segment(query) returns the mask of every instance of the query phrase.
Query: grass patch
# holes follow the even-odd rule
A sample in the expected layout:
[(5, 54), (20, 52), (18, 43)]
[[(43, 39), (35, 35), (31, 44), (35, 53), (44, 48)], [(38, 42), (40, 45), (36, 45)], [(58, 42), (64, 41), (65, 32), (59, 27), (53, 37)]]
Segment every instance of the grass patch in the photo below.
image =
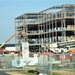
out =
[(62, 75), (58, 73), (57, 73), (53, 73), (53, 75)]
[[(24, 71), (18, 71), (22, 74), (29, 75), (38, 75), (35, 73), (28, 73), (27, 71), (27, 73)], [(53, 73), (53, 75), (62, 75), (58, 73), (57, 73)]]
[(35, 73), (23, 73), (26, 75), (38, 75)]
[(31, 73), (27, 72), (26, 74), (26, 71), (19, 71), (19, 73), (27, 75), (38, 75), (35, 73)]

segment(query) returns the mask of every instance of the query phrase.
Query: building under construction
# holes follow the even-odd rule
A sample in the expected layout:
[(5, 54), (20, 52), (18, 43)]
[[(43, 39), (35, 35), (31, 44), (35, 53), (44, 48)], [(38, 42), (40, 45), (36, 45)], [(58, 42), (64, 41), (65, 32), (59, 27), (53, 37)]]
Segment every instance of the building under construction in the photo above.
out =
[[(29, 50), (32, 52), (38, 52), (38, 51), (42, 52), (43, 50), (48, 51), (52, 51), (56, 53), (59, 52), (63, 51), (62, 50), (66, 52), (72, 48), (74, 49), (75, 47), (75, 5), (73, 4), (66, 4), (62, 5), (54, 6), (40, 12), (34, 13), (26, 13), (15, 18), (15, 32), (18, 33), (15, 38), (15, 43), (17, 50), (21, 50), (22, 48), (22, 42), (27, 42), (25, 41), (29, 42)], [(44, 50), (43, 48), (44, 46)]]

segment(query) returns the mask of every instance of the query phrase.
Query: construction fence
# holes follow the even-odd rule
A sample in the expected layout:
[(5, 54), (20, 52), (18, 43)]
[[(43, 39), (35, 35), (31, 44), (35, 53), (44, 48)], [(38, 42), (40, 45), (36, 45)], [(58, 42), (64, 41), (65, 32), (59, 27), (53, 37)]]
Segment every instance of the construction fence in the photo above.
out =
[(8, 54), (0, 55), (0, 68), (5, 69), (18, 67), (20, 63), (20, 61), (21, 55), (16, 54), (12, 53)]
[(39, 71), (43, 73), (45, 75), (45, 74), (48, 75), (54, 75), (54, 73), (58, 75), (74, 75), (75, 73), (75, 54), (73, 53), (66, 53), (62, 52), (61, 54), (57, 54), (49, 53), (50, 52), (46, 53), (45, 52), (40, 55), (39, 53), (40, 56), (39, 61)]
[[(39, 71), (40, 72), (41, 72), (45, 75), (54, 75), (54, 73), (58, 75), (74, 75), (75, 73), (75, 53), (66, 53), (62, 52), (61, 54), (54, 54), (49, 52), (45, 52), (43, 53), (39, 53), (37, 57), (38, 59), (38, 63), (35, 65), (33, 66), (37, 66)], [(15, 54), (15, 56), (12, 52), (11, 54), (5, 55), (0, 56), (0, 68), (4, 69), (8, 69), (11, 68), (11, 69), (20, 67), (20, 65), (22, 68), (23, 64), (24, 66), (26, 65), (24, 64), (23, 63), (25, 61), (21, 60), (22, 56), (18, 54)], [(22, 63), (22, 64), (22, 65), (19, 64)]]

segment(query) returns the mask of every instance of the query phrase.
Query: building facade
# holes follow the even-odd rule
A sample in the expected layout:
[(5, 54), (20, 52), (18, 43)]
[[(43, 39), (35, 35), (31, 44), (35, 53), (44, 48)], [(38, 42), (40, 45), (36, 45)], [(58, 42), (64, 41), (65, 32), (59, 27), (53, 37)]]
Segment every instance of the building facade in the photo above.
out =
[[(58, 6), (54, 6), (40, 12), (36, 13), (26, 13), (22, 15), (15, 18), (15, 31), (17, 34), (15, 38), (15, 42), (16, 48), (19, 48), (16, 50), (21, 50), (22, 44), (22, 42), (27, 42), (25, 41), (29, 42), (29, 48), (31, 52), (36, 52), (45, 50), (46, 51), (52, 51), (56, 53), (57, 52), (61, 52), (62, 50), (66, 52), (71, 49), (75, 47), (75, 5), (73, 4), (63, 4), (65, 5)], [(43, 48), (44, 46), (44, 50)]]

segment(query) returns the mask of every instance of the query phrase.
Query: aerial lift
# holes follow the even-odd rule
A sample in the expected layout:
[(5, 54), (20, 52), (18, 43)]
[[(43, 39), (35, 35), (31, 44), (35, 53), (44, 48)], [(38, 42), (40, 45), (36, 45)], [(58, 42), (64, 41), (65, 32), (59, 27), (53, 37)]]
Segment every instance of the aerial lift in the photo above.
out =
[(0, 47), (1, 49), (9, 40), (10, 42), (10, 38), (11, 39), (18, 34), (21, 35), (23, 35), (23, 32), (18, 32), (20, 33), (15, 33), (3, 43)]
[(1, 48), (12, 38), (16, 35), (16, 33), (14, 34), (3, 43), (0, 47)]

